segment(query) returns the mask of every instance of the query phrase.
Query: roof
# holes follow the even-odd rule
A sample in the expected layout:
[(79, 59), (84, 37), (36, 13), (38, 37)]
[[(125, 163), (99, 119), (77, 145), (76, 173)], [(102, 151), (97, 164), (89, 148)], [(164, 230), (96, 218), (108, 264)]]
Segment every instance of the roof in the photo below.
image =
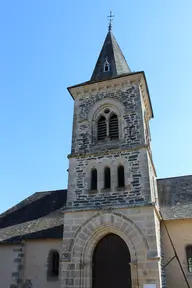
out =
[(161, 208), (161, 212), (164, 219), (165, 220), (184, 219), (188, 218), (192, 218), (192, 175), (188, 175), (186, 176), (174, 177), (170, 178), (158, 179), (157, 182), (159, 198), (159, 203)]
[(63, 230), (63, 207), (65, 206), (67, 194), (67, 190), (62, 189), (62, 190), (49, 191), (45, 192), (39, 192), (35, 193), (12, 208), (8, 210), (0, 215), (0, 243), (13, 243), (18, 242), (24, 239), (49, 238), (62, 238)]
[[(107, 35), (105, 39), (104, 43), (99, 56), (95, 67), (91, 78), (91, 81), (95, 81), (108, 79), (112, 77), (120, 75), (126, 73), (131, 73), (131, 71), (121, 50), (114, 36), (111, 31), (108, 31)], [(104, 71), (104, 66), (105, 62), (109, 64), (109, 71), (107, 72)]]

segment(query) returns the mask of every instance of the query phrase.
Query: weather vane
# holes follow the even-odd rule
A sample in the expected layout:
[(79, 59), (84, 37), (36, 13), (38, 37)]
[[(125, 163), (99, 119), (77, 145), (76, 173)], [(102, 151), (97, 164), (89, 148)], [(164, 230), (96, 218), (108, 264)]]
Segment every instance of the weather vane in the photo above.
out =
[(109, 23), (108, 30), (111, 31), (112, 27), (112, 23), (113, 19), (115, 16), (116, 15), (112, 15), (112, 11), (110, 11), (110, 15), (106, 17), (110, 18), (109, 19)]

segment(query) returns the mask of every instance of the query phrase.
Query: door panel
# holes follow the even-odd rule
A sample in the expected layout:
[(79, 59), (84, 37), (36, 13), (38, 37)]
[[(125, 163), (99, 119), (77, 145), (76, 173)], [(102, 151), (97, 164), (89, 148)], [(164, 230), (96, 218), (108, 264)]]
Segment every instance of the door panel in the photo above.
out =
[(118, 236), (114, 234), (108, 234), (103, 238), (99, 241), (94, 251), (93, 258), (93, 270), (92, 272), (93, 282), (92, 288), (131, 288), (131, 282), (130, 259), (130, 254), (127, 246), (123, 239)]

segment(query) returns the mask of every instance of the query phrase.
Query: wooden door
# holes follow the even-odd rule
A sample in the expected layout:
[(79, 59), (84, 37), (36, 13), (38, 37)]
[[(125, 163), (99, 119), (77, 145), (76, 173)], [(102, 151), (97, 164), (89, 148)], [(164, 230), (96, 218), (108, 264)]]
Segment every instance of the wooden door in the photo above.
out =
[(130, 254), (128, 248), (126, 244), (122, 238), (114, 234), (108, 234), (100, 240), (95, 248), (93, 256), (92, 284), (92, 288), (132, 288), (131, 281), (130, 258)]

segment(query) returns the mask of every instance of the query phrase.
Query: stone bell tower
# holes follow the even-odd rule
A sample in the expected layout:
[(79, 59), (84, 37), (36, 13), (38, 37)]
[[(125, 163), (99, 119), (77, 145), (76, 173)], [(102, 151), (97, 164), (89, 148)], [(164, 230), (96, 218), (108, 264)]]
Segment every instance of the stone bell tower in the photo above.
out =
[(64, 227), (61, 287), (103, 288), (124, 287), (128, 288), (145, 287), (146, 283), (158, 288), (162, 287), (161, 279), (160, 236), (160, 231), (158, 213), (158, 202), (156, 190), (156, 176), (150, 146), (149, 120), (153, 117), (153, 113), (146, 79), (143, 71), (132, 73), (112, 32), (110, 23), (108, 32), (91, 78), (89, 81), (67, 88), (74, 101), (74, 113), (71, 154), (69, 156), (69, 170), (67, 203), (64, 214)]

